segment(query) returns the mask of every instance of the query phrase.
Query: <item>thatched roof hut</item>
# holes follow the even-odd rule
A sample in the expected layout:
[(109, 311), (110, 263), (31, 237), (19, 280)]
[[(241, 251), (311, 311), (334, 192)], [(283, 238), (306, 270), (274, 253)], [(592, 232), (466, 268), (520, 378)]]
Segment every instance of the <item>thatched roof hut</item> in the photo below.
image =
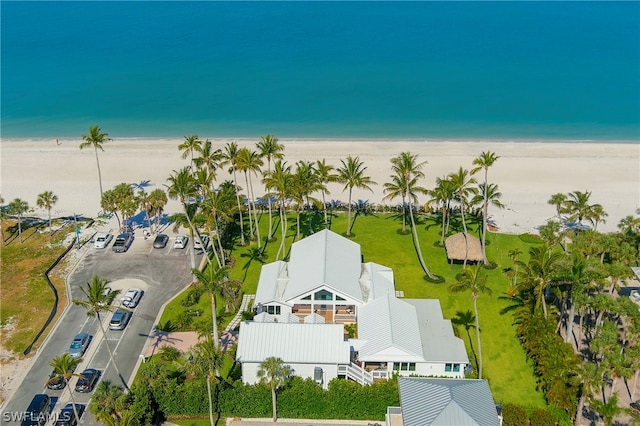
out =
[(466, 240), (468, 243), (468, 250), (467, 261), (472, 261), (476, 262), (483, 261), (482, 249), (480, 240), (476, 237), (467, 233), (458, 233), (448, 237), (445, 241), (445, 247), (448, 259), (452, 262), (455, 261), (464, 261), (465, 257), (465, 250)]

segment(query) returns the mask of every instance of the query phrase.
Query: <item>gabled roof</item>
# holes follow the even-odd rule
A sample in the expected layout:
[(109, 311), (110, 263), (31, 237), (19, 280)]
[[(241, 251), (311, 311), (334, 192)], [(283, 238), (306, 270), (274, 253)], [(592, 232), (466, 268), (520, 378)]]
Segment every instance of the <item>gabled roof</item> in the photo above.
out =
[(247, 362), (260, 363), (269, 357), (279, 357), (286, 363), (346, 364), (350, 363), (350, 344), (344, 340), (344, 328), (342, 324), (315, 324), (293, 323), (264, 323), (245, 321), (240, 323), (240, 328), (236, 358), (241, 363)]
[(419, 362), (424, 360), (420, 333), (418, 327), (418, 321), (415, 308), (387, 292), (386, 295), (378, 298), (359, 308), (358, 315), (358, 338), (367, 342), (359, 350), (359, 359), (363, 361), (376, 361), (383, 355), (394, 361)]
[(403, 426), (500, 426), (495, 403), (486, 380), (464, 379), (443, 379), (400, 377), (398, 379), (403, 421)]
[(455, 336), (450, 320), (444, 319), (442, 315), (442, 311), (439, 300), (435, 299), (401, 299), (415, 308), (417, 319), (417, 323), (423, 350), (423, 354), (425, 361), (430, 362), (469, 363), (468, 357), (464, 343), (461, 339)]
[(360, 288), (359, 281), (361, 270), (361, 260), (360, 245), (328, 230), (323, 230), (292, 244), (290, 261), (288, 265), (288, 281), (283, 294), (283, 300), (288, 300), (325, 284), (357, 300), (362, 301), (362, 292)]
[(361, 284), (363, 291), (365, 301), (370, 301), (379, 297), (383, 297), (388, 293), (395, 293), (393, 270), (386, 266), (371, 262), (363, 264), (363, 272), (361, 276)]
[(286, 262), (280, 261), (276, 261), (262, 266), (255, 298), (255, 303), (265, 303), (269, 301), (281, 300), (281, 295), (278, 288), (279, 277), (286, 272)]
[(315, 313), (312, 313), (304, 317), (304, 323), (307, 324), (322, 324), (326, 322), (324, 317), (321, 316)]

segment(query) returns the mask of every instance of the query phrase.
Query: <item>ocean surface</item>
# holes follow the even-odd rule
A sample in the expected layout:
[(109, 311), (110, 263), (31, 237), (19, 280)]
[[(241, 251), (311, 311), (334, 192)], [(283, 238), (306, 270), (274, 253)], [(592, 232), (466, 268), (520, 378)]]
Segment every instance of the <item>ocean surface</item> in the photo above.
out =
[(271, 133), (283, 138), (382, 138), (595, 140), (640, 141), (640, 2), (229, 2), (207, 1), (187, 2), (1, 1), (1, 137), (6, 138), (77, 138), (97, 123), (112, 137), (181, 137), (190, 133), (206, 137), (255, 137)]

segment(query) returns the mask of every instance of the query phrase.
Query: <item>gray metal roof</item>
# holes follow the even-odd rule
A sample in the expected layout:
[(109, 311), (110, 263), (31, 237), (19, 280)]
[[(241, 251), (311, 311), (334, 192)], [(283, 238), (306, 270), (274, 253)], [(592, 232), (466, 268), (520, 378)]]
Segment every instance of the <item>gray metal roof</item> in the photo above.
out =
[(269, 357), (279, 357), (286, 363), (346, 364), (350, 363), (350, 344), (344, 340), (344, 327), (340, 324), (271, 323), (264, 323), (245, 321), (240, 324), (238, 344), (236, 358), (240, 362), (262, 362)]
[(393, 270), (386, 266), (371, 262), (363, 264), (363, 273), (361, 278), (361, 282), (366, 289), (366, 301), (370, 301), (380, 297), (384, 297), (388, 293), (395, 293)]
[(436, 299), (401, 299), (415, 308), (419, 333), (423, 351), (424, 359), (429, 362), (469, 363), (468, 357), (464, 343), (461, 339), (455, 336), (451, 321), (443, 318), (440, 302)]
[(323, 230), (292, 244), (290, 261), (288, 265), (289, 279), (283, 295), (283, 300), (289, 300), (325, 284), (357, 300), (363, 299), (359, 283), (359, 279), (361, 271), (361, 258), (360, 245), (328, 230)]
[(259, 303), (264, 303), (276, 300), (281, 300), (278, 288), (278, 279), (283, 272), (283, 269), (286, 268), (286, 262), (281, 261), (277, 261), (262, 266), (258, 284), (254, 303), (257, 305)]
[(380, 360), (380, 356), (384, 354), (388, 361), (397, 361), (418, 362), (423, 361), (423, 353), (416, 311), (414, 307), (397, 298), (392, 294), (388, 293), (384, 296), (378, 298), (359, 308), (358, 315), (358, 338), (367, 342), (359, 349), (359, 359), (363, 361), (375, 361)]
[(485, 380), (465, 379), (443, 379), (400, 377), (398, 379), (403, 420), (403, 426), (496, 426), (500, 425), (494, 401), (488, 384)]

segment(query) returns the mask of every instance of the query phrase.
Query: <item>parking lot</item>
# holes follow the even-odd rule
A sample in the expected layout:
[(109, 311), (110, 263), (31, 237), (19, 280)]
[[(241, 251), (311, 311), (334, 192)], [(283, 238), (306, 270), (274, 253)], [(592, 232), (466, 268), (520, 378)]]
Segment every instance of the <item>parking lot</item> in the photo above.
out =
[[(100, 319), (106, 332), (106, 338), (123, 378), (119, 378), (111, 363), (97, 318), (87, 316), (85, 308), (71, 304), (55, 326), (36, 356), (31, 369), (25, 376), (23, 381), (3, 410), (2, 423), (20, 423), (13, 420), (13, 414), (23, 412), (36, 393), (48, 393), (51, 397), (52, 413), (56, 413), (71, 400), (69, 389), (57, 390), (46, 389), (45, 385), (52, 369), (49, 365), (52, 359), (67, 351), (70, 343), (79, 332), (86, 332), (93, 337), (76, 372), (81, 372), (86, 368), (95, 368), (102, 372), (100, 380), (107, 380), (122, 387), (122, 380), (131, 383), (135, 369), (163, 305), (191, 283), (190, 241), (186, 249), (176, 249), (172, 248), (174, 236), (170, 234), (171, 239), (165, 248), (153, 249), (153, 239), (144, 239), (141, 231), (136, 237), (128, 251), (123, 253), (114, 253), (111, 249), (114, 240), (105, 249), (95, 249), (92, 244), (87, 244), (80, 249), (80, 259), (67, 279), (71, 299), (83, 300), (84, 296), (80, 289), (95, 276), (108, 280), (111, 288), (122, 292), (115, 299), (113, 305), (120, 306), (122, 296), (128, 288), (135, 287), (145, 291), (139, 303), (133, 310), (133, 315), (124, 330), (108, 330), (112, 313), (106, 312)], [(74, 392), (76, 403), (88, 403), (92, 393), (81, 394)], [(88, 411), (83, 417), (85, 424), (94, 424)], [(76, 379), (72, 377), (70, 388), (74, 387)], [(201, 255), (195, 258), (198, 263)]]

